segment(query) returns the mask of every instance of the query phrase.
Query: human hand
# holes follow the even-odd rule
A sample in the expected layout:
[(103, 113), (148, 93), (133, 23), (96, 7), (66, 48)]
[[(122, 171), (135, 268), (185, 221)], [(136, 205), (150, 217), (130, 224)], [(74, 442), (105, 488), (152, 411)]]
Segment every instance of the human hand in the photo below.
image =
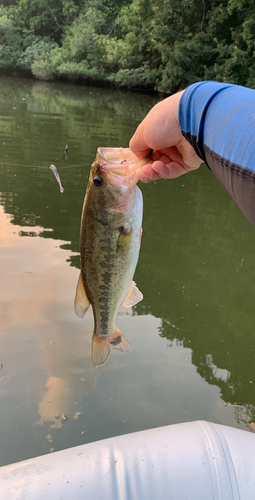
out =
[(130, 148), (138, 158), (143, 158), (149, 154), (152, 149), (151, 159), (143, 166), (136, 171), (137, 178), (144, 182), (148, 182), (162, 178), (172, 179), (198, 168), (203, 161), (197, 155), (192, 147), (182, 134), (178, 119), (178, 109), (180, 99), (184, 91), (182, 91), (167, 98), (155, 105), (140, 124), (130, 141)]

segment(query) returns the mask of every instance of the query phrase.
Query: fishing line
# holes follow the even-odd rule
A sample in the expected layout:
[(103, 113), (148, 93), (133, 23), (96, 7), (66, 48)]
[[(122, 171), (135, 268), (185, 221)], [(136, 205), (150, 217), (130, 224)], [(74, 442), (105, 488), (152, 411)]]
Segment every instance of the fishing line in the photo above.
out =
[[(46, 169), (50, 168), (50, 167), (34, 165), (19, 164), (15, 164), (0, 162), (0, 165), (15, 166), (21, 167), (34, 168), (34, 169), (38, 168), (42, 169)], [(63, 166), (58, 167), (58, 169), (76, 168), (77, 167), (87, 166), (90, 164), (81, 164), (77, 165)]]
[(72, 168), (84, 166), (90, 166), (90, 164), (81, 164), (79, 165), (65, 166), (61, 166), (57, 168), (59, 169), (63, 169)]
[(8, 163), (0, 162), (0, 165), (15, 166), (23, 167), (36, 168), (46, 168), (48, 167), (38, 166), (30, 165), (20, 164), (16, 164)]
[(188, 161), (192, 158), (197, 155), (196, 154), (195, 152), (194, 154), (190, 156), (187, 160), (187, 161), (183, 162), (187, 164), (185, 165), (191, 166), (189, 165), (188, 165)]

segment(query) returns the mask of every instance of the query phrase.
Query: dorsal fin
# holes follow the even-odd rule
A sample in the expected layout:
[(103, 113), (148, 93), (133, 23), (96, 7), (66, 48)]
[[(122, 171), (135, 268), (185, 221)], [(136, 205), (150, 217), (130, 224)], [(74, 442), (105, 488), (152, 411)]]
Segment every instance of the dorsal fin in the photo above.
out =
[(143, 299), (143, 295), (139, 290), (136, 285), (134, 281), (132, 281), (128, 294), (126, 298), (122, 304), (125, 307), (131, 307), (139, 302)]
[(89, 299), (87, 297), (83, 282), (81, 273), (80, 273), (77, 285), (74, 306), (76, 314), (80, 317), (83, 318), (90, 305)]

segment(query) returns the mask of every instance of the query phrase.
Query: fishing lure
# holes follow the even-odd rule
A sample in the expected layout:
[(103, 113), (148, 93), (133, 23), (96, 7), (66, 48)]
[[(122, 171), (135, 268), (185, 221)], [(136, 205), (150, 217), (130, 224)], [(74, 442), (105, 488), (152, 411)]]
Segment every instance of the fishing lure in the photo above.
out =
[(58, 171), (55, 165), (52, 164), (50, 167), (50, 168), (53, 172), (59, 184), (60, 188), (60, 192), (63, 193), (64, 189), (62, 186), (59, 174), (58, 175)]

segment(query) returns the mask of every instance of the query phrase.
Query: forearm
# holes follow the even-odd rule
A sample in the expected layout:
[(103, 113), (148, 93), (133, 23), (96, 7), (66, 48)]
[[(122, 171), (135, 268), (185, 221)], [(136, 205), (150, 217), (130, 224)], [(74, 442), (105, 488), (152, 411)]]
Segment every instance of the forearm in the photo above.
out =
[(214, 82), (200, 82), (187, 88), (181, 98), (179, 106), (179, 121), (183, 135), (193, 147), (197, 153), (205, 162), (229, 193), (255, 228), (255, 143), (254, 139), (255, 121), (255, 91), (244, 87)]

